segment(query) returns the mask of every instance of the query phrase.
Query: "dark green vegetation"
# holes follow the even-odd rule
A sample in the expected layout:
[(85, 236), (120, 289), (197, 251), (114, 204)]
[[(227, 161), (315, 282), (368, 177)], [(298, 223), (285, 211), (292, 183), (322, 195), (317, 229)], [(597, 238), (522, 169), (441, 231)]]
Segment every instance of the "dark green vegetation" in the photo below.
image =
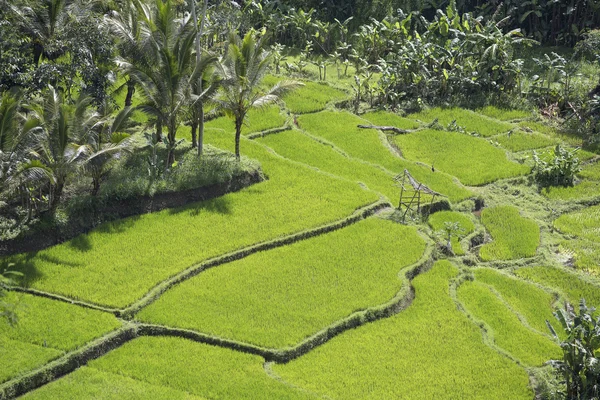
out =
[[(450, 1), (446, 3), (394, 0), (331, 2), (296, 1), (224, 2), (169, 0), (84, 1), (80, 0), (0, 1), (0, 253), (0, 399), (18, 396), (49, 398), (303, 398), (362, 399), (413, 398), (565, 399), (572, 378), (559, 360), (561, 351), (574, 343), (573, 324), (554, 319), (553, 312), (585, 297), (589, 305), (600, 305), (598, 192), (600, 177), (598, 158), (598, 33), (590, 30), (597, 18), (586, 3), (506, 2), (496, 10), (491, 2)], [(143, 214), (120, 212), (139, 200), (163, 211)], [(532, 39), (567, 45), (575, 48), (538, 48)], [(181, 207), (164, 209), (166, 199), (176, 199)]]

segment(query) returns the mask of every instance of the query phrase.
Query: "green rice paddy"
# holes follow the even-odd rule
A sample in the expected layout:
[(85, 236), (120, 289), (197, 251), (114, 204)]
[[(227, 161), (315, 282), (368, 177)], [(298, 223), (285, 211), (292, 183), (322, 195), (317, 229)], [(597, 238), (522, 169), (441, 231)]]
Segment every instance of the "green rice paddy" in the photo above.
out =
[[(456, 276), (458, 270), (447, 261), (438, 261), (431, 270), (414, 279), (415, 299), (412, 305), (406, 310), (393, 317), (349, 331), (288, 364), (275, 366), (274, 370), (286, 381), (314, 392), (324, 397), (350, 399), (371, 399), (394, 398), (419, 399), (446, 398), (531, 399), (533, 394), (528, 387), (528, 377), (524, 370), (483, 343), (480, 330), (459, 311), (449, 295), (449, 280)], [(435, 379), (436, 385), (430, 384)]]
[(514, 127), (512, 124), (487, 117), (472, 111), (458, 108), (435, 108), (407, 116), (412, 119), (422, 121), (426, 123), (431, 123), (437, 119), (439, 124), (445, 127), (455, 121), (458, 127), (465, 129), (469, 133), (473, 133), (480, 136), (487, 137), (496, 135), (507, 132)]
[(499, 179), (523, 175), (529, 172), (529, 167), (509, 161), (504, 151), (493, 146), (484, 139), (470, 136), (462, 133), (433, 130), (422, 130), (409, 134), (396, 136), (395, 141), (405, 158), (415, 161), (420, 161), (430, 165), (435, 169), (454, 175), (465, 185), (476, 186), (492, 182)]
[(482, 246), (479, 254), (482, 260), (486, 261), (495, 260), (508, 260), (534, 256), (540, 243), (540, 229), (535, 221), (522, 217), (516, 207), (510, 206), (498, 206), (491, 208), (485, 208), (481, 215), (481, 219), (484, 225), (489, 232), (492, 238), (492, 242)]
[(425, 251), (425, 243), (413, 229), (374, 217), (341, 230), (271, 251), (257, 254), (208, 271), (175, 287), (143, 311), (138, 317), (142, 321), (191, 329), (269, 348), (291, 347), (309, 336), (358, 310), (366, 309), (390, 301), (406, 282), (398, 276), (401, 269), (416, 262)]
[[(586, 164), (573, 188), (552, 188), (539, 194), (527, 181), (530, 151), (562, 143), (575, 147), (582, 142), (532, 118), (532, 112), (488, 107), (476, 111), (438, 108), (403, 117), (392, 112), (371, 110), (360, 116), (337, 110), (335, 104), (349, 99), (351, 77), (337, 79), (334, 66), (329, 67), (327, 83), (309, 81), (278, 104), (251, 111), (242, 130), (241, 155), (260, 164), (265, 181), (216, 199), (112, 222), (57, 246), (0, 259), (0, 270), (9, 267), (24, 272), (26, 286), (65, 297), (61, 300), (11, 292), (6, 300), (18, 304), (18, 326), (0, 325), (0, 390), (43, 366), (123, 326), (115, 315), (68, 303), (72, 299), (120, 309), (136, 303), (131, 327), (152, 324), (193, 331), (212, 345), (166, 336), (140, 336), (110, 351), (101, 345), (98, 356), (59, 378), (46, 371), (47, 384), (25, 394), (24, 398), (45, 399), (101, 398), (162, 399), (434, 399), (533, 399), (535, 386), (530, 370), (562, 354), (549, 334), (546, 320), (559, 330), (552, 313), (562, 300), (600, 305), (599, 265), (600, 206), (587, 206), (599, 197), (600, 163)], [(155, 287), (206, 260), (345, 219), (358, 209), (383, 199), (396, 207), (405, 168), (417, 180), (443, 195), (442, 211), (413, 215), (408, 225), (399, 224), (404, 210), (385, 209), (370, 217), (338, 229), (224, 262), (158, 292)], [(206, 122), (205, 143), (230, 152), (234, 149), (234, 122), (224, 116)], [(463, 230), (451, 242), (454, 256), (440, 250), (446, 222), (457, 223)], [(358, 124), (392, 126), (412, 132), (399, 135), (358, 128)], [(288, 363), (273, 363), (271, 354), (292, 354)], [(190, 127), (180, 126), (178, 136), (190, 140)], [(487, 229), (486, 243), (479, 247), (482, 225)], [(264, 86), (275, 84), (282, 77), (268, 76)], [(581, 160), (591, 160), (595, 153), (580, 151)], [(485, 204), (479, 224), (477, 205)], [(425, 127), (437, 118), (435, 129)], [(564, 266), (574, 264), (579, 272)]]

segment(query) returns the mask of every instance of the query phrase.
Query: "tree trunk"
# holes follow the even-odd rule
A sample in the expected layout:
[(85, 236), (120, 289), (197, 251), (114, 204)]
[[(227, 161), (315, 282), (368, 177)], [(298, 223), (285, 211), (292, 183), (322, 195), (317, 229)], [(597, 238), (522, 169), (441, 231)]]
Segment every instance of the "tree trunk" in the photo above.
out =
[(162, 129), (163, 125), (162, 124), (162, 119), (161, 121), (159, 117), (156, 122), (156, 142), (162, 142)]
[(135, 83), (130, 79), (128, 79), (127, 84), (127, 92), (125, 100), (125, 107), (130, 107), (132, 104), (132, 97), (135, 91)]
[(197, 146), (197, 136), (198, 124), (198, 120), (193, 120), (191, 124), (191, 132), (192, 148), (198, 147)]
[(198, 156), (202, 156), (203, 152), (204, 130), (204, 107), (202, 103), (199, 103), (198, 108), (199, 112), (198, 127)]
[(235, 128), (236, 126), (235, 143), (235, 151), (236, 159), (239, 163), (240, 159), (240, 146), (241, 130), (243, 119), (244, 118), (240, 118), (236, 117), (236, 121)]
[(52, 194), (50, 203), (49, 208), (51, 214), (54, 214), (60, 202), (65, 183), (63, 179), (57, 180), (57, 183), (54, 185), (52, 185), (51, 190)]
[(166, 163), (166, 169), (168, 169), (172, 166), (175, 161), (174, 152), (175, 148), (176, 130), (176, 121), (170, 121), (168, 127), (168, 132), (167, 143), (168, 153)]

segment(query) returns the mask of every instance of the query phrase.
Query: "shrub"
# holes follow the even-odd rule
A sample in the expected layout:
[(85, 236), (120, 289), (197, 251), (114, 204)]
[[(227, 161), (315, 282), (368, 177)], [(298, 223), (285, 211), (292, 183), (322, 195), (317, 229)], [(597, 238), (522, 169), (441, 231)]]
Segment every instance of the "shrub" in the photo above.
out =
[[(568, 303), (564, 309), (558, 309), (555, 314), (567, 336), (560, 344), (563, 351), (563, 360), (552, 360), (550, 363), (563, 378), (566, 389), (565, 394), (567, 399), (598, 399), (600, 395), (600, 359), (596, 354), (600, 346), (600, 317), (595, 313), (596, 309), (592, 307), (587, 307), (585, 300), (581, 298), (578, 315)], [(558, 336), (554, 329), (549, 325), (550, 332), (558, 339)]]
[(553, 151), (541, 157), (534, 150), (533, 157), (534, 162), (533, 173), (534, 180), (542, 187), (553, 186), (572, 186), (577, 173), (581, 170), (579, 160), (577, 156), (577, 150), (570, 150), (558, 144)]

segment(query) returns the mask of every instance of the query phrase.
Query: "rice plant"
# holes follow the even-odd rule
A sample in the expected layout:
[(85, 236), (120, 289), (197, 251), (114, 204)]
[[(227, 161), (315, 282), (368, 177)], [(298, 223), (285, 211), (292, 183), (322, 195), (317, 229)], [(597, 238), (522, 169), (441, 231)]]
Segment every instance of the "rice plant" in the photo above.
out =
[(457, 177), (463, 184), (474, 186), (481, 185), (505, 178), (527, 174), (531, 170), (527, 166), (509, 161), (504, 151), (493, 146), (484, 139), (470, 136), (462, 133), (433, 130), (424, 130), (404, 135), (399, 135), (394, 138), (404, 157), (410, 160), (423, 162), (430, 165), (435, 169)]
[(533, 114), (531, 111), (520, 110), (514, 109), (509, 109), (499, 108), (495, 106), (487, 106), (476, 110), (477, 113), (502, 121), (510, 121), (531, 118)]
[(460, 238), (466, 236), (474, 231), (475, 227), (471, 219), (466, 215), (458, 212), (450, 211), (441, 211), (433, 214), (429, 217), (428, 222), (429, 226), (436, 232), (438, 232), (438, 236), (444, 236), (444, 229), (447, 223), (457, 223), (460, 229), (460, 235), (451, 235), (450, 242), (452, 250), (456, 255), (464, 255), (465, 252), (460, 243)]
[(509, 260), (534, 256), (540, 243), (540, 229), (535, 221), (522, 217), (516, 207), (510, 206), (499, 206), (484, 209), (481, 215), (481, 219), (484, 225), (492, 237), (492, 242), (482, 246), (479, 254), (481, 259), (485, 261), (496, 260)]
[(449, 293), (449, 280), (457, 276), (457, 269), (447, 261), (438, 261), (430, 271), (416, 277), (412, 282), (415, 289), (415, 298), (410, 307), (395, 316), (351, 330), (287, 364), (274, 366), (274, 370), (287, 382), (302, 387), (323, 397), (350, 399), (381, 399), (398, 398), (421, 399), (443, 398), (532, 399), (533, 393), (529, 387), (529, 379), (525, 370), (483, 343), (480, 329), (458, 310)]
[(190, 329), (270, 348), (280, 348), (294, 345), (355, 311), (379, 305), (391, 300), (406, 282), (397, 277), (401, 269), (416, 262), (425, 251), (425, 243), (416, 232), (414, 228), (375, 218), (371, 218), (338, 231), (287, 246), (255, 254), (244, 259), (211, 269), (171, 289), (137, 316), (143, 321)]
[(417, 113), (408, 115), (408, 118), (425, 122), (430, 123), (437, 119), (438, 123), (444, 126), (447, 126), (455, 122), (457, 126), (463, 128), (469, 133), (474, 133), (480, 136), (487, 137), (507, 132), (515, 127), (512, 124), (483, 116), (475, 112), (469, 110), (458, 108), (434, 108)]
[(536, 149), (552, 146), (556, 144), (556, 141), (542, 134), (535, 132), (531, 132), (531, 133), (519, 130), (516, 130), (511, 133), (503, 134), (494, 137), (490, 140), (497, 143), (504, 148), (512, 152), (518, 152), (527, 150)]

